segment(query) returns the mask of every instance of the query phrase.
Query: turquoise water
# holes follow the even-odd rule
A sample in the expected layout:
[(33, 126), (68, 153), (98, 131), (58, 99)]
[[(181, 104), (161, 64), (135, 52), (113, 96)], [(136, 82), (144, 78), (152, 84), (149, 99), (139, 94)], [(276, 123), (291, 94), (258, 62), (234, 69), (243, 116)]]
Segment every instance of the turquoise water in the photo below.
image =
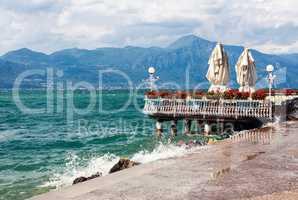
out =
[[(93, 108), (84, 114), (73, 114), (67, 106), (69, 102), (65, 95), (54, 94), (54, 101), (50, 106), (54, 110), (40, 113), (22, 113), (15, 103), (11, 91), (0, 91), (0, 200), (21, 200), (54, 189), (70, 185), (73, 179), (81, 175), (87, 175), (100, 171), (106, 174), (108, 170), (117, 160), (119, 156), (132, 158), (139, 161), (144, 162), (179, 154), (184, 154), (183, 150), (179, 150), (172, 146), (163, 145), (153, 136), (154, 126), (153, 121), (142, 114), (137, 108), (143, 106), (143, 99), (142, 94), (134, 100), (130, 101), (128, 106), (120, 112), (113, 113), (109, 112), (104, 113), (100, 112), (100, 104), (107, 111), (115, 110), (122, 107), (129, 99), (129, 91), (103, 91), (102, 100), (98, 100)], [(21, 91), (21, 100), (28, 108), (45, 108), (47, 104), (47, 95), (45, 91)], [(77, 108), (86, 108), (90, 102), (89, 93), (85, 91), (79, 91), (74, 94), (73, 103)], [(167, 144), (167, 137), (163, 143)]]

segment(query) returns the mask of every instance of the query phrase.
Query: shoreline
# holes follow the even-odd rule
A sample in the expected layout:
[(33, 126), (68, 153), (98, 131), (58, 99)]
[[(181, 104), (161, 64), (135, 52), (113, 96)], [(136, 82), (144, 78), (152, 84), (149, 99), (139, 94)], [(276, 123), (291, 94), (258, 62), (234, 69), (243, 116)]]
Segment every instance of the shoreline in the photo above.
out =
[(55, 199), (64, 200), (74, 199), (78, 200), (93, 199), (153, 199), (157, 198), (168, 199), (239, 199), (258, 198), (262, 196), (274, 194), (277, 196), (290, 194), (298, 197), (297, 193), (298, 189), (298, 175), (292, 172), (298, 169), (298, 144), (295, 144), (298, 138), (298, 134), (295, 133), (298, 127), (298, 122), (288, 122), (275, 125), (271, 128), (264, 128), (256, 130), (247, 131), (229, 139), (217, 143), (204, 150), (185, 155), (185, 156), (166, 159), (144, 164), (112, 174), (68, 187), (62, 189), (58, 191), (53, 191), (31, 198), (31, 200), (50, 200)]

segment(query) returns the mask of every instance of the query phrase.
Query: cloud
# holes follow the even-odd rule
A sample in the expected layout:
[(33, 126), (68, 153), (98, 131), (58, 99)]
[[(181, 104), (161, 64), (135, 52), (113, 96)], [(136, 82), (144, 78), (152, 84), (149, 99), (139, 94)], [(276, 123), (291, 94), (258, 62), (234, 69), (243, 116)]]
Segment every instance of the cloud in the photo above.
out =
[(237, 0), (187, 0), (182, 2), (178, 0), (153, 0), (149, 1), (143, 0), (134, 1), (128, 0), (30, 0), (26, 1), (16, 0), (0, 0), (0, 26), (4, 28), (0, 33), (0, 54), (17, 48), (26, 47), (45, 52), (52, 52), (60, 49), (76, 47), (92, 49), (104, 46), (124, 46), (128, 45), (147, 46), (165, 46), (184, 35), (193, 34), (215, 41), (219, 41), (230, 44), (243, 45), (265, 51), (277, 53), (298, 52), (298, 25), (296, 9), (298, 5), (297, 0), (248, 0), (244, 2)]

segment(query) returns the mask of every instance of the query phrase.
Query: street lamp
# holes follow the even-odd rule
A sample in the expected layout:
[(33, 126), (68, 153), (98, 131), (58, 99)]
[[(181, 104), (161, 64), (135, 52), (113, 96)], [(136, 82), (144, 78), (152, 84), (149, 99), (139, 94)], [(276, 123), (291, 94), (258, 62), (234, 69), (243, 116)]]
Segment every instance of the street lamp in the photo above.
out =
[(269, 91), (269, 97), (271, 100), (272, 92), (272, 87), (274, 82), (275, 76), (273, 75), (274, 67), (273, 65), (268, 65), (266, 68), (267, 73), (268, 71), (268, 75)]
[(266, 68), (267, 73), (268, 71), (268, 77), (269, 89), (269, 93), (270, 109), (270, 118), (272, 121), (272, 100), (271, 102), (272, 94), (272, 87), (274, 82), (275, 76), (274, 74), (273, 76), (274, 66), (272, 65), (268, 65)]
[(148, 68), (149, 78), (146, 80), (149, 85), (149, 88), (152, 92), (154, 88), (156, 88), (155, 82), (156, 83), (159, 79), (159, 77), (155, 77), (155, 75), (154, 75), (156, 71), (154, 67), (150, 67)]
[(153, 67), (149, 67), (148, 70), (149, 74), (152, 75), (155, 73), (155, 68)]

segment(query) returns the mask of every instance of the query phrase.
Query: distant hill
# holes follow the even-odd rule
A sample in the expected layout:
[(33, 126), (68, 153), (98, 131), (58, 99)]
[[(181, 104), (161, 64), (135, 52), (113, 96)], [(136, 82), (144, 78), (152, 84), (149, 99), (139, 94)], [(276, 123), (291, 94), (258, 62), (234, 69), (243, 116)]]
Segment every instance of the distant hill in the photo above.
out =
[[(186, 78), (185, 72), (189, 71), (190, 86), (209, 87), (205, 77), (208, 66), (207, 62), (212, 50), (217, 43), (192, 35), (180, 38), (165, 48), (154, 47), (146, 48), (129, 46), (124, 48), (99, 48), (94, 50), (78, 49), (77, 48), (58, 51), (48, 55), (40, 52), (36, 52), (25, 48), (9, 52), (0, 57), (0, 87), (11, 87), (16, 76), (18, 74), (26, 69), (42, 69), (46, 67), (63, 70), (64, 76), (60, 79), (64, 80), (81, 81), (88, 81), (96, 86), (98, 83), (98, 70), (113, 69), (120, 70), (128, 75), (135, 85), (141, 83), (147, 76), (147, 70), (148, 66), (155, 66), (161, 79), (160, 84), (167, 82), (172, 82), (184, 87)], [(252, 49), (252, 53), (257, 63), (260, 87), (266, 87), (265, 76), (265, 66), (269, 64), (275, 64), (279, 80), (277, 81), (278, 87), (293, 87), (297, 88), (298, 80), (297, 76), (298, 70), (298, 54), (275, 55), (265, 54)], [(230, 59), (231, 73), (231, 85), (236, 87), (235, 78), (235, 64), (244, 47), (225, 45), (225, 48), (228, 53)], [(104, 87), (127, 87), (126, 81), (118, 75), (104, 75)], [(40, 87), (41, 81), (31, 81), (24, 82), (24, 87)]]
[(38, 52), (36, 52), (26, 48), (23, 48), (21, 49), (9, 52), (2, 56), (2, 59), (5, 60), (22, 64), (26, 64), (30, 65), (31, 64), (35, 64), (48, 63), (49, 59), (48, 55)]

